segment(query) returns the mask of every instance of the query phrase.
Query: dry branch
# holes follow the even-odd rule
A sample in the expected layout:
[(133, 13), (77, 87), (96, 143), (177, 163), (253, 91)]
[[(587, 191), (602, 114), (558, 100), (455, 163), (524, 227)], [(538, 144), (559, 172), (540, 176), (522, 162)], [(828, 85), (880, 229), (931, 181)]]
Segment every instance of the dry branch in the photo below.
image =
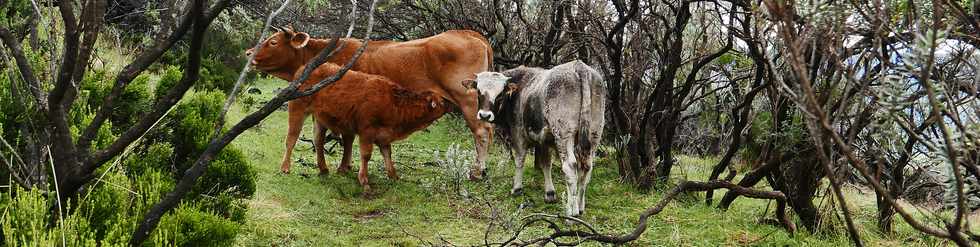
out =
[[(614, 244), (624, 244), (637, 239), (646, 231), (648, 218), (660, 213), (675, 197), (684, 192), (710, 191), (723, 188), (739, 195), (751, 198), (777, 200), (777, 206), (776, 213), (779, 221), (786, 230), (791, 234), (796, 231), (796, 227), (786, 213), (786, 196), (780, 191), (767, 191), (750, 188), (742, 187), (726, 181), (714, 180), (706, 182), (682, 181), (662, 198), (656, 205), (646, 210), (639, 216), (638, 223), (630, 233), (622, 235), (611, 235), (598, 233), (594, 228), (582, 221), (575, 218), (551, 215), (532, 215), (525, 218), (524, 222), (515, 234), (509, 239), (498, 246), (516, 246), (543, 245), (549, 243), (561, 246), (566, 245), (576, 245), (586, 241)], [(524, 229), (536, 223), (545, 223), (553, 232), (549, 235), (525, 241), (518, 240), (519, 236)], [(568, 229), (563, 229), (553, 219), (572, 221), (572, 225), (583, 225), (588, 231)], [(561, 242), (562, 238), (578, 238), (572, 242)]]

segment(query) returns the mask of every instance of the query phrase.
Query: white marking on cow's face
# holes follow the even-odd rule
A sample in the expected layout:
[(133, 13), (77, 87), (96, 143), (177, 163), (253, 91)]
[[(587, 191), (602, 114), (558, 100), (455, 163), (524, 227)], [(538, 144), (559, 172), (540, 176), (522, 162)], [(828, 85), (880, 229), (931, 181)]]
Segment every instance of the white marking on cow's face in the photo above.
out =
[(488, 110), (479, 110), (477, 114), (477, 119), (485, 120), (486, 121), (491, 122), (494, 120), (494, 116), (495, 117), (493, 112)]
[(506, 88), (507, 82), (510, 78), (498, 72), (482, 72), (477, 74), (476, 82), (476, 86), (479, 93), (486, 97), (489, 103), (492, 105), (499, 94)]

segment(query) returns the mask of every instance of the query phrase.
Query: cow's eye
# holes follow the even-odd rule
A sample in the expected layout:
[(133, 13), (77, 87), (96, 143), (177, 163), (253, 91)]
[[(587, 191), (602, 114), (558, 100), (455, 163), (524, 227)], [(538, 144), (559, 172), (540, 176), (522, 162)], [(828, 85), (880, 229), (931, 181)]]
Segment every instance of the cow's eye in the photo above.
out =
[(278, 42), (275, 40), (271, 40), (270, 43), (271, 46), (276, 46)]

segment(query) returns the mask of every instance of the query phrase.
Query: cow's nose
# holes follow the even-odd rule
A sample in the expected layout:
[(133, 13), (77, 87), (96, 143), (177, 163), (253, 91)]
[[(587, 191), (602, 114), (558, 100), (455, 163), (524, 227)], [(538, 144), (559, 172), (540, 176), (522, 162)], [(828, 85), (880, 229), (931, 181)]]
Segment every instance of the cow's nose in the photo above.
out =
[(489, 121), (493, 121), (494, 117), (494, 115), (492, 112), (488, 111), (479, 111), (478, 113), (478, 117), (480, 120)]
[(251, 56), (251, 55), (253, 51), (252, 49), (249, 49), (245, 51), (245, 55), (247, 56)]

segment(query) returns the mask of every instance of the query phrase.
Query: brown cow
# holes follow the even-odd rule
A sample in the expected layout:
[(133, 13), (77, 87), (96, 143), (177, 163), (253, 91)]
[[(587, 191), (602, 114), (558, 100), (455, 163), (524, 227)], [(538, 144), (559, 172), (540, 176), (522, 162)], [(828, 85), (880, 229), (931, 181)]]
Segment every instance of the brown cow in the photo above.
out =
[[(356, 62), (353, 69), (360, 72), (384, 76), (405, 87), (416, 91), (430, 90), (446, 96), (450, 101), (459, 106), (476, 142), (477, 156), (476, 162), (470, 175), (471, 179), (481, 178), (485, 172), (485, 163), (492, 130), (491, 125), (477, 119), (477, 98), (475, 93), (467, 91), (459, 82), (474, 78), (475, 73), (487, 71), (492, 64), (492, 50), (487, 40), (477, 32), (465, 30), (451, 30), (431, 37), (404, 42), (382, 41), (370, 41), (364, 53)], [(266, 40), (253, 62), (257, 69), (286, 80), (291, 80), (295, 72), (323, 50), (329, 44), (327, 39), (313, 39), (306, 33), (285, 29), (276, 33)], [(327, 61), (338, 64), (346, 64), (363, 42), (357, 39), (340, 39), (338, 43), (340, 49)]]
[[(448, 108), (442, 94), (432, 91), (414, 91), (403, 87), (382, 76), (372, 75), (350, 70), (339, 80), (310, 96), (295, 99), (288, 103), (289, 119), (288, 131), (282, 169), (288, 172), (291, 153), (302, 128), (305, 117), (314, 113), (316, 124), (341, 135), (344, 141), (344, 159), (339, 170), (350, 170), (349, 157), (355, 135), (359, 136), (361, 163), (358, 179), (365, 190), (369, 190), (367, 166), (371, 156), (373, 145), (378, 145), (383, 156), (388, 177), (398, 179), (391, 156), (391, 143), (408, 137), (411, 133), (423, 129), (444, 114)], [(305, 90), (317, 82), (340, 71), (340, 66), (332, 63), (325, 63), (312, 72), (309, 78), (301, 84), (300, 89)], [(328, 168), (323, 160), (317, 160), (321, 173), (326, 173)], [(299, 69), (296, 76), (303, 72)], [(322, 150), (318, 150), (318, 154), (322, 155)]]

